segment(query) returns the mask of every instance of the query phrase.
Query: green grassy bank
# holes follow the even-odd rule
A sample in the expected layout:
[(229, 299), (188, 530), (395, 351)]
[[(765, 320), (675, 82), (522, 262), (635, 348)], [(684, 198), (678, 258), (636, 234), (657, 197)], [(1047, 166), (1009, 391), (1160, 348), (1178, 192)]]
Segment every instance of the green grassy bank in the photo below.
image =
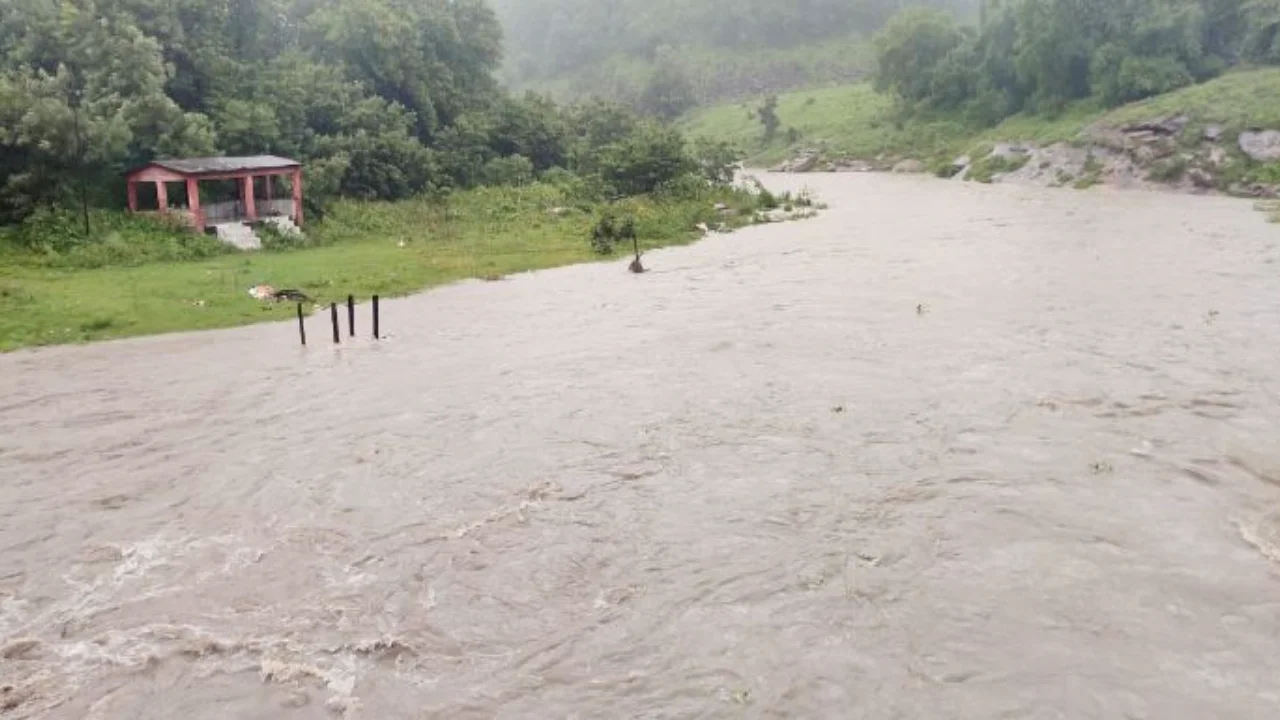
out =
[[(609, 205), (575, 200), (556, 186), (536, 185), (517, 188), (483, 188), (456, 194), (446, 202), (424, 198), (394, 203), (337, 202), (322, 222), (308, 228), (308, 247), (246, 253), (230, 251), (215, 241), (122, 216), (96, 215), (93, 242), (37, 252), (19, 246), (14, 236), (0, 236), (0, 352), (30, 346), (90, 341), (184, 330), (219, 328), (287, 318), (294, 311), (292, 305), (259, 302), (248, 295), (248, 288), (259, 284), (301, 289), (318, 303), (344, 300), (348, 294), (394, 296), (468, 278), (496, 279), (506, 274), (609, 258), (592, 249), (592, 230), (605, 212), (633, 219), (642, 249), (686, 243), (698, 238), (697, 222), (736, 226), (749, 223), (762, 199), (744, 192), (708, 188), (694, 197), (632, 198)], [(722, 202), (738, 212), (727, 216), (713, 207)]]
[[(1223, 126), (1224, 146), (1231, 145), (1239, 131), (1251, 128), (1280, 128), (1280, 69), (1237, 70), (1210, 81), (1108, 111), (1091, 101), (1078, 102), (1053, 115), (1019, 114), (993, 127), (979, 127), (954, 117), (904, 117), (888, 95), (877, 93), (866, 83), (780, 94), (777, 112), (782, 125), (771, 142), (764, 142), (762, 125), (755, 113), (761, 100), (715, 106), (697, 110), (681, 122), (689, 135), (726, 139), (742, 149), (749, 165), (769, 167), (804, 149), (817, 149), (827, 158), (855, 158), (888, 165), (907, 157), (928, 162), (950, 159), (996, 141), (1029, 142), (1045, 145), (1057, 142), (1085, 143), (1086, 128), (1119, 125), (1173, 115), (1186, 115), (1194, 128), (1216, 123)], [(1265, 180), (1269, 169), (1253, 168)]]

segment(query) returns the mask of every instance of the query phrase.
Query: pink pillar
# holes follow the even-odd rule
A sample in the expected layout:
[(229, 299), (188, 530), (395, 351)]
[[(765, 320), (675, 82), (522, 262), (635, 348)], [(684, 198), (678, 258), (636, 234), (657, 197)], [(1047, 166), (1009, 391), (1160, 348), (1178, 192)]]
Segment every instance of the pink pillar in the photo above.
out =
[(303, 182), (301, 169), (293, 172), (292, 179), (293, 207), (294, 221), (300, 228), (303, 223)]
[(255, 205), (254, 177), (250, 175), (244, 178), (243, 183), (243, 191), (244, 211), (247, 220), (252, 221), (257, 220), (256, 203)]
[(167, 212), (168, 208), (168, 200), (166, 183), (163, 181), (156, 181), (155, 183), (157, 198), (157, 204), (160, 212)]
[(130, 211), (136, 213), (138, 210), (138, 204), (137, 183), (133, 181), (129, 181), (127, 184), (127, 193), (128, 207)]
[(186, 181), (186, 186), (188, 206), (193, 222), (199, 229), (203, 229), (204, 223), (201, 208), (198, 180), (194, 178), (188, 178)]

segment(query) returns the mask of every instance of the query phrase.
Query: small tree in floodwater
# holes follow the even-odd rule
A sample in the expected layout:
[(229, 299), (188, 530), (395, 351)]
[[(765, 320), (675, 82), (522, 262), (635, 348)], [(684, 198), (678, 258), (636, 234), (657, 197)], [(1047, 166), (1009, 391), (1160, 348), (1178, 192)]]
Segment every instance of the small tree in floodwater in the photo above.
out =
[(610, 210), (605, 212), (593, 229), (591, 243), (593, 250), (599, 255), (609, 255), (613, 253), (616, 247), (630, 241), (634, 255), (634, 259), (629, 267), (631, 272), (639, 274), (645, 272), (641, 259), (635, 220), (630, 216), (620, 219)]
[(777, 132), (781, 125), (781, 121), (777, 113), (778, 99), (776, 95), (771, 95), (766, 98), (763, 104), (756, 112), (764, 128), (764, 141), (767, 143), (771, 142), (776, 136)]

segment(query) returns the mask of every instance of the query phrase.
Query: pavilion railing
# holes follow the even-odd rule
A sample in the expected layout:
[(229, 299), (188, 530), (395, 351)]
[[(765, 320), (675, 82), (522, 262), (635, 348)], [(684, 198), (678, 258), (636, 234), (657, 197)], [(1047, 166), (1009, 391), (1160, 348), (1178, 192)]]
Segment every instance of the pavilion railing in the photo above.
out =
[[(248, 219), (242, 201), (226, 201), (215, 203), (209, 203), (202, 206), (205, 224), (214, 225), (223, 223), (238, 222)], [(293, 215), (293, 202), (291, 198), (270, 200), (260, 199), (255, 201), (255, 208), (258, 218), (278, 216), (289, 217)]]
[(286, 199), (259, 200), (255, 203), (258, 214), (263, 217), (278, 216), (288, 217), (292, 215), (294, 210), (292, 198), (284, 198)]
[(239, 221), (244, 219), (243, 204), (237, 200), (215, 203), (210, 203), (202, 206), (206, 224), (211, 225)]

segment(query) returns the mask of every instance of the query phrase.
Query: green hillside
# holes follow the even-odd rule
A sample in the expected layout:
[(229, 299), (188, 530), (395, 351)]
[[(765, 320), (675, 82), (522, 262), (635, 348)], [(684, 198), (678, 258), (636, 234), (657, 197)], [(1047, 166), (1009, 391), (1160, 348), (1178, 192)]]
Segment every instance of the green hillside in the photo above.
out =
[(1277, 169), (1266, 164), (1246, 163), (1233, 145), (1240, 131), (1252, 128), (1280, 128), (1280, 68), (1237, 70), (1204, 83), (1107, 110), (1092, 100), (1078, 101), (1053, 114), (1018, 113), (990, 128), (934, 113), (905, 116), (888, 95), (877, 93), (869, 83), (788, 93), (778, 96), (777, 114), (782, 124), (773, 141), (763, 141), (763, 125), (756, 114), (764, 99), (699, 109), (682, 120), (682, 128), (692, 136), (728, 140), (741, 150), (750, 166), (769, 166), (807, 150), (817, 150), (828, 161), (859, 158), (885, 168), (904, 158), (922, 159), (932, 166), (961, 154), (989, 148), (993, 142), (1032, 143), (1043, 146), (1062, 141), (1083, 146), (1095, 141), (1093, 130), (1116, 128), (1167, 117), (1185, 116), (1190, 131), (1220, 124), (1228, 159), (1237, 165), (1224, 175), (1231, 180), (1268, 180)]
[[(742, 151), (748, 164), (755, 166), (773, 165), (806, 149), (820, 150), (826, 157), (889, 161), (905, 158), (931, 158), (962, 152), (967, 146), (988, 139), (1056, 141), (1067, 139), (1104, 115), (1094, 103), (1080, 103), (1055, 116), (1017, 115), (992, 128), (977, 127), (957, 119), (937, 116), (903, 118), (890, 97), (875, 91), (869, 82), (779, 94), (777, 112), (783, 126), (773, 141), (764, 141), (762, 124), (756, 114), (764, 98), (698, 109), (680, 122), (682, 127), (690, 136), (715, 138), (729, 141)], [(1266, 73), (1275, 81), (1280, 81), (1280, 73)]]

